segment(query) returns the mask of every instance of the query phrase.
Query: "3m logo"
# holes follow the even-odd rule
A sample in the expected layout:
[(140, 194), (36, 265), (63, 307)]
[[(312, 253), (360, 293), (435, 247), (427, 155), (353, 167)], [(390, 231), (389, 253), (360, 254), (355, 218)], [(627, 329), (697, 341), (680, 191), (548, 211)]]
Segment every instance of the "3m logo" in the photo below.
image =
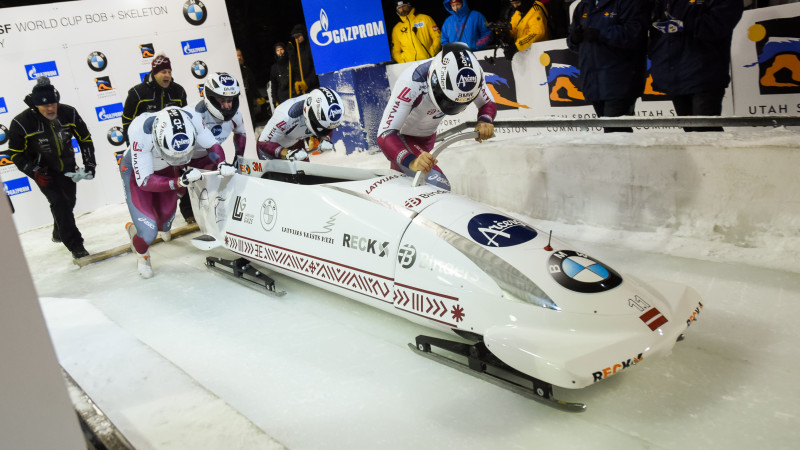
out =
[(654, 331), (669, 321), (667, 319), (657, 308), (653, 307), (640, 316), (640, 319), (653, 331)]

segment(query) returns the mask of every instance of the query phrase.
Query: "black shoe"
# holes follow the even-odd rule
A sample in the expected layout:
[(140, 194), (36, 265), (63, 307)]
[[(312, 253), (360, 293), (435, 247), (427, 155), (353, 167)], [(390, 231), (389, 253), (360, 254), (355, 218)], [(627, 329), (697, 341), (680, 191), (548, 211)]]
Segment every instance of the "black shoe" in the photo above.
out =
[(185, 218), (185, 222), (188, 224), (192, 224), (196, 223), (196, 221), (194, 217), (192, 216)]
[(79, 259), (84, 257), (89, 256), (89, 252), (83, 248), (81, 245), (81, 247), (71, 252), (74, 259)]
[(61, 243), (62, 241), (60, 237), (55, 235), (54, 234), (51, 238), (51, 241), (55, 243)]

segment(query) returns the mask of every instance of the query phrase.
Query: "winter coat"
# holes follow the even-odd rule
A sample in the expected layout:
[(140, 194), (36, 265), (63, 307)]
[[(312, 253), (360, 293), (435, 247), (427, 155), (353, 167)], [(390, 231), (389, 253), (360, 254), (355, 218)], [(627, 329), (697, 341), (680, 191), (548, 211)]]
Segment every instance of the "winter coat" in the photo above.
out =
[(134, 118), (146, 112), (156, 112), (161, 110), (168, 106), (184, 107), (188, 104), (186, 92), (183, 87), (172, 80), (167, 88), (162, 88), (155, 80), (152, 73), (149, 73), (144, 82), (140, 83), (129, 90), (124, 105), (122, 117), (123, 133), (125, 137), (125, 141), (129, 144), (128, 135), (128, 128)]
[(510, 36), (514, 46), (519, 51), (526, 50), (532, 43), (547, 40), (549, 39), (548, 14), (543, 4), (537, 1), (523, 0), (519, 10), (515, 10), (509, 21), (511, 25)]
[(400, 22), (395, 25), (392, 32), (392, 47), (391, 54), (394, 61), (398, 63), (403, 63), (431, 58), (441, 50), (441, 32), (432, 18), (424, 14), (415, 14), (413, 7), (408, 15), (400, 18)]
[(656, 0), (653, 12), (655, 21), (665, 21), (670, 16), (683, 22), (683, 30), (672, 33), (663, 33), (655, 28), (650, 28), (650, 40), (648, 52), (652, 63), (651, 71), (654, 89), (672, 95), (681, 95), (701, 93), (726, 88), (730, 81), (731, 42), (733, 30), (743, 15), (743, 2), (739, 0), (672, 0), (668, 2)]
[[(291, 34), (302, 33), (304, 38), (302, 43), (298, 43), (294, 40), (289, 43), (286, 50), (288, 55), (291, 74), (291, 84), (293, 87), (296, 81), (304, 81), (308, 87), (306, 93), (320, 86), (318, 78), (316, 74), (312, 55), (308, 40), (308, 36), (305, 30), (302, 26), (295, 26), (292, 30)], [(291, 97), (303, 94), (303, 92), (294, 92)], [(298, 54), (300, 55), (298, 60)]]
[(87, 126), (74, 107), (62, 103), (58, 103), (56, 120), (49, 121), (34, 107), (29, 94), (25, 99), (25, 103), (32, 107), (15, 116), (10, 125), (8, 151), (11, 160), (20, 171), (32, 178), (37, 167), (46, 168), (46, 172), (50, 174), (75, 171), (77, 167), (71, 141), (73, 137), (77, 140), (85, 167), (93, 172), (96, 166), (94, 146)]
[(491, 42), (492, 36), (492, 30), (486, 26), (486, 20), (483, 14), (477, 11), (470, 10), (466, 0), (462, 0), (462, 7), (456, 12), (450, 7), (449, 0), (444, 0), (443, 5), (451, 15), (444, 21), (441, 32), (441, 44), (443, 46), (451, 42), (463, 42), (467, 44), (472, 51), (484, 49)]
[(279, 57), (275, 53), (275, 62), (270, 69), (270, 88), (273, 105), (277, 106), (289, 98), (295, 96), (290, 88), (289, 57), (287, 53)]
[(650, 25), (650, 15), (649, 0), (600, 0), (596, 6), (594, 0), (581, 0), (575, 9), (567, 40), (568, 48), (578, 53), (581, 87), (585, 97), (589, 102), (634, 98), (639, 97), (643, 93), (646, 77), (646, 52), (647, 30)]

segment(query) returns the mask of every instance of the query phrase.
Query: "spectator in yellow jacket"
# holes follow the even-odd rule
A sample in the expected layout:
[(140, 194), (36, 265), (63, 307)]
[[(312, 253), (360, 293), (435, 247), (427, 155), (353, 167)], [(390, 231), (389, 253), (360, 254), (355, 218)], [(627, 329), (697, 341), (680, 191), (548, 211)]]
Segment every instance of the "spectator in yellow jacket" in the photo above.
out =
[(415, 10), (408, 1), (398, 0), (396, 10), (401, 21), (394, 26), (392, 33), (392, 47), (391, 54), (394, 61), (398, 63), (402, 63), (427, 59), (432, 57), (441, 50), (441, 32), (432, 18), (424, 14), (415, 14)]
[(532, 0), (511, 0), (509, 3), (510, 8), (509, 13), (509, 21), (511, 25), (509, 40), (504, 52), (507, 59), (512, 59), (514, 54), (518, 51), (526, 50), (532, 43), (547, 40), (549, 39), (548, 14), (546, 9), (543, 4), (538, 1)]

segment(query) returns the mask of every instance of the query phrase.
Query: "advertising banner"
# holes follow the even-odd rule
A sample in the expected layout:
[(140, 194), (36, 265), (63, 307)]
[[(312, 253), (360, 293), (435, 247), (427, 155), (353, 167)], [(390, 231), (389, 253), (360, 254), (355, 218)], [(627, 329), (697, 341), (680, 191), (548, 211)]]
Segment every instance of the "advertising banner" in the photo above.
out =
[[(202, 87), (208, 73), (212, 71), (227, 72), (242, 80), (224, 0), (119, 0), (115, 2), (85, 0), (14, 8), (4, 8), (0, 24), (0, 54), (4, 70), (0, 72), (0, 177), (16, 208), (14, 219), (19, 231), (53, 223), (48, 204), (35, 185), (13, 165), (8, 157), (8, 130), (14, 117), (29, 107), (23, 101), (41, 75), (47, 76), (62, 96), (60, 102), (75, 107), (89, 128), (95, 148), (98, 167), (96, 179), (78, 183), (76, 215), (110, 204), (124, 202), (124, 195), (114, 152), (124, 149), (121, 116), (128, 90), (141, 82), (151, 69), (151, 62), (156, 54), (163, 53), (170, 58), (174, 81), (186, 89), (189, 106), (202, 101)], [(250, 136), (249, 141), (254, 142), (248, 108), (241, 108)], [(223, 145), (230, 158), (234, 155), (231, 143)], [(76, 154), (78, 164), (82, 166), (82, 159)]]
[(389, 50), (387, 32), (380, 0), (353, 0), (346, 2), (333, 2), (322, 0), (303, 0), (302, 4), (308, 32), (309, 42), (317, 74), (326, 73), (346, 68), (389, 61), (391, 58)]
[(746, 11), (734, 32), (732, 60), (732, 75), (735, 94), (735, 116), (784, 115), (800, 115), (800, 4), (794, 3), (773, 7)]

